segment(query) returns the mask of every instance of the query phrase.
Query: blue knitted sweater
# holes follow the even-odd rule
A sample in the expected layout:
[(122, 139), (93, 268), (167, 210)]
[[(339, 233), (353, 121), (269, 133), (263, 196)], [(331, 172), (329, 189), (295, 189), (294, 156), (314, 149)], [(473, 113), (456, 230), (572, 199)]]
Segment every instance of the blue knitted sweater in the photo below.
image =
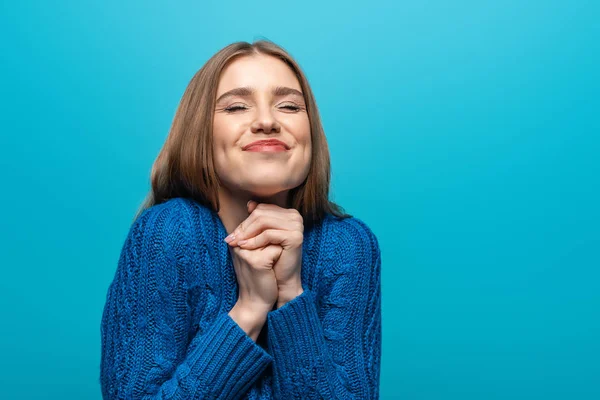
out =
[(217, 213), (191, 199), (175, 198), (145, 210), (132, 225), (123, 245), (114, 277), (108, 289), (101, 324), (101, 388), (104, 399), (378, 399), (381, 350), (381, 258), (377, 239), (365, 223), (354, 217), (342, 219), (329, 214), (320, 222), (304, 231), (301, 278), (304, 292), (281, 307), (270, 312), (257, 342), (253, 341), (228, 314), (237, 301), (237, 281), (228, 244), (223, 241), (227, 233)]

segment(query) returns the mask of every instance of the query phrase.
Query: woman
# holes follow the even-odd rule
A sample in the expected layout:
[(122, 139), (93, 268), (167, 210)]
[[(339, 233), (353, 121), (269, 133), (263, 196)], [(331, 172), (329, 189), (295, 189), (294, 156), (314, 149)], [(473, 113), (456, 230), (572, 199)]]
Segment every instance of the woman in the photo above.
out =
[(380, 279), (381, 257), (377, 239), (363, 221), (341, 212), (339, 207), (328, 200), (330, 172), (328, 148), (313, 95), (300, 66), (280, 47), (267, 41), (233, 43), (215, 54), (194, 76), (183, 95), (167, 139), (152, 169), (152, 190), (133, 223), (122, 249), (114, 279), (109, 288), (101, 326), (102, 342), (101, 387), (104, 399), (352, 399), (378, 398), (381, 345), (381, 298)]

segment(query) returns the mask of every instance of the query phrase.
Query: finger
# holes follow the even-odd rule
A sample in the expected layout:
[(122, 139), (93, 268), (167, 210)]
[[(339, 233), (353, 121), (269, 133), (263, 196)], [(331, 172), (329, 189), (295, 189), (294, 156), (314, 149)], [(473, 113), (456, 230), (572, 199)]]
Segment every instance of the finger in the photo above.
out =
[(253, 208), (249, 216), (236, 227), (233, 232), (237, 236), (244, 231), (246, 231), (247, 226), (251, 225), (257, 218), (264, 216), (271, 216), (286, 220), (296, 221), (303, 225), (303, 219), (300, 213), (294, 209), (285, 209), (272, 204), (259, 203), (255, 206), (251, 203), (252, 199), (249, 203), (249, 208)]
[[(304, 232), (303, 220), (302, 216), (296, 209), (286, 209), (273, 204), (265, 203), (259, 203), (253, 200), (249, 200), (247, 205), (251, 215), (239, 224), (233, 231), (234, 239), (228, 242), (232, 246), (237, 246), (237, 240), (247, 239), (250, 235), (242, 235), (248, 225), (252, 224), (259, 217), (267, 215), (274, 215), (283, 219), (296, 221), (300, 232)], [(259, 234), (258, 230), (255, 234)]]
[(234, 246), (241, 240), (248, 239), (257, 235), (268, 228), (289, 231), (296, 231), (303, 232), (303, 224), (296, 221), (269, 216), (261, 216), (256, 218), (255, 218), (247, 224), (245, 221), (243, 224), (244, 228), (237, 229), (234, 240), (229, 243)]
[(271, 216), (265, 216), (264, 214), (258, 215), (258, 214), (253, 216), (254, 218), (245, 220), (233, 232), (235, 236), (233, 240), (229, 242), (230, 245), (235, 246), (237, 245), (238, 241), (250, 238), (256, 236), (266, 229), (271, 228), (275, 229), (288, 230), (298, 229), (303, 231), (303, 225), (298, 224), (295, 228), (290, 221)]
[(256, 208), (259, 203), (253, 200), (250, 200), (247, 204), (249, 214), (251, 214)]
[(303, 239), (303, 234), (297, 231), (288, 231), (273, 229), (267, 229), (258, 235), (239, 243), (239, 247), (243, 249), (251, 250), (264, 247), (275, 244), (279, 245), (284, 249), (296, 248), (302, 245)]
[(302, 220), (302, 216), (296, 209), (292, 208), (284, 208), (274, 204), (268, 203), (260, 203), (253, 200), (250, 200), (247, 205), (248, 205), (248, 210), (250, 215), (255, 210), (259, 210), (264, 211), (269, 214), (275, 214), (282, 218), (286, 218), (297, 219)]

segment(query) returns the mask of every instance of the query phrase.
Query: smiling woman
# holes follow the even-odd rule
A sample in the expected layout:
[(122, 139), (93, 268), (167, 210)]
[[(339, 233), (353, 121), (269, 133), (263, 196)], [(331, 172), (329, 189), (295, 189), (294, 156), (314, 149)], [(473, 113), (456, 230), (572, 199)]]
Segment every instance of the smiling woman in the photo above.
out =
[(122, 248), (115, 276), (108, 290), (101, 324), (102, 350), (100, 385), (105, 399), (378, 399), (381, 351), (381, 254), (377, 238), (364, 222), (345, 213), (329, 199), (330, 166), (328, 148), (312, 92), (298, 64), (281, 47), (266, 41), (233, 43), (215, 54), (193, 77), (180, 102), (169, 135), (152, 168), (152, 189), (136, 216)]
[[(239, 201), (241, 211), (246, 212), (244, 205), (250, 199), (277, 204), (288, 209), (288, 191), (300, 186), (307, 177), (311, 161), (311, 127), (300, 83), (292, 69), (279, 58), (259, 53), (238, 58), (223, 69), (217, 89), (217, 99), (213, 121), (213, 154), (216, 172), (222, 184), (219, 188), (219, 201), (226, 207), (233, 207), (232, 203)], [(228, 231), (237, 225), (226, 213), (221, 214)]]
[[(303, 215), (305, 225), (309, 226), (323, 218), (326, 213), (347, 218), (341, 207), (329, 200), (330, 172), (330, 159), (328, 146), (313, 93), (305, 76), (298, 63), (282, 48), (271, 42), (262, 40), (253, 43), (239, 42), (227, 46), (212, 56), (190, 81), (177, 109), (169, 135), (153, 166), (151, 175), (152, 189), (136, 215), (136, 219), (144, 209), (176, 197), (190, 197), (214, 210), (219, 210), (224, 199), (220, 197), (226, 179), (244, 181), (243, 187), (250, 185), (260, 193), (241, 193), (239, 204), (243, 205), (251, 198), (264, 199), (275, 196), (278, 204), (285, 198), (289, 207), (296, 209)], [(231, 158), (246, 145), (253, 141), (267, 138), (280, 140), (295, 148), (289, 158), (293, 165), (292, 174), (286, 179), (288, 188), (287, 198), (279, 193), (278, 189), (264, 187), (277, 178), (266, 175), (277, 172), (277, 168), (262, 169), (262, 176), (258, 177), (247, 171), (249, 159), (241, 168), (241, 158)], [(243, 173), (243, 177), (235, 177), (232, 171), (222, 175), (224, 163), (232, 160), (237, 173)], [(257, 158), (257, 154), (244, 154)], [(305, 178), (297, 184), (302, 174)]]

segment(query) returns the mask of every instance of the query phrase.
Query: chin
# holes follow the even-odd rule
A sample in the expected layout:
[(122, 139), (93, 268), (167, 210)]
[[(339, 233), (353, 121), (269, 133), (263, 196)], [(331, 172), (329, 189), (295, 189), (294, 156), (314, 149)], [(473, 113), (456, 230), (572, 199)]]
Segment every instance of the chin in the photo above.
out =
[(298, 186), (301, 182), (297, 184), (291, 184), (287, 181), (283, 181), (280, 179), (275, 179), (273, 176), (273, 179), (267, 179), (259, 181), (253, 182), (246, 182), (242, 189), (247, 192), (252, 193), (252, 195), (258, 197), (262, 198), (266, 198), (274, 196), (283, 192), (288, 191)]
[(251, 185), (244, 188), (246, 192), (252, 193), (252, 195), (261, 198), (266, 198), (274, 196), (288, 189), (279, 185), (270, 185), (262, 183), (264, 184)]

